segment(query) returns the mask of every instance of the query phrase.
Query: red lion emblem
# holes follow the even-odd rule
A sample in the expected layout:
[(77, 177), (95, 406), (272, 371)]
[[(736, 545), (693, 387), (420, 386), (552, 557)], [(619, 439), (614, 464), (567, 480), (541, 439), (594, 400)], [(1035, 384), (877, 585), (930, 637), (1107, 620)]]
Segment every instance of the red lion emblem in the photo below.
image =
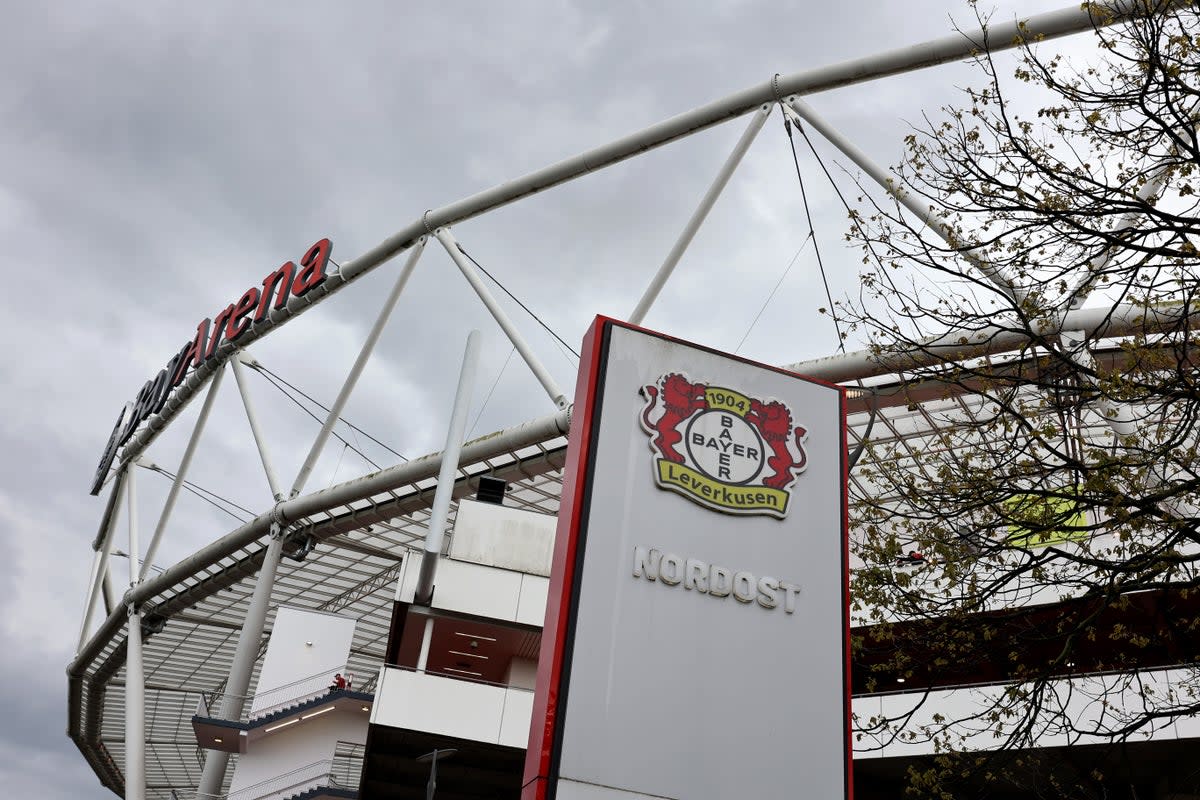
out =
[[(772, 454), (766, 463), (775, 472), (763, 480), (763, 485), (778, 489), (786, 487), (794, 478), (793, 470), (801, 469), (806, 465), (807, 455), (802, 443), (807, 434), (806, 429), (802, 427), (792, 428), (791, 413), (783, 403), (775, 401), (765, 404), (757, 400), (751, 400), (751, 407), (745, 418), (758, 429)], [(799, 462), (794, 459), (788, 447), (788, 438), (793, 435), (800, 454)]]
[(650, 419), (650, 413), (657, 405), (660, 390), (653, 385), (643, 387), (642, 393), (650, 400), (642, 414), (642, 421), (647, 430), (654, 432), (653, 443), (665, 459), (677, 463), (683, 463), (686, 459), (674, 448), (682, 439), (682, 435), (676, 428), (693, 414), (708, 407), (705, 392), (708, 386), (689, 382), (683, 375), (672, 373), (661, 378), (662, 388), (661, 396), (664, 413), (653, 423)]

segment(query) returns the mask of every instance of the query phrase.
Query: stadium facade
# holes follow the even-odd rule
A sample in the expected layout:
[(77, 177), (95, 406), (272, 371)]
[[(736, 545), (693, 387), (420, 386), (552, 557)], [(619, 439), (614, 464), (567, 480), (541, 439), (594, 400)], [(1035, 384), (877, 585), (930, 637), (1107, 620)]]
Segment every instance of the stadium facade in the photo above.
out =
[[(539, 684), (554, 643), (554, 553), (576, 411), (457, 246), (450, 226), (726, 121), (748, 117), (748, 126), (628, 320), (639, 325), (768, 116), (777, 112), (810, 126), (872, 178), (889, 187), (889, 176), (804, 102), (813, 93), (970, 57), (983, 35), (967, 33), (769, 81), (441, 209), (431, 210), (366, 253), (327, 271), (332, 244), (324, 238), (205, 320), (119, 415), (97, 470), (92, 494), (106, 492), (76, 656), (68, 668), (68, 733), (104, 787), (127, 798), (421, 798), (433, 783), (442, 798), (532, 796), (525, 749), (540, 737)], [(315, 491), (306, 484), (424, 247), (443, 246), (542, 386), (556, 412), (463, 444), (461, 412), (443, 450)], [(402, 254), (406, 258), (394, 286), (295, 480), (289, 486), (276, 475), (246, 379), (254, 342), (369, 271)], [(1014, 685), (1000, 646), (965, 665), (934, 664), (903, 674), (886, 671), (887, 644), (872, 640), (872, 618), (864, 613), (849, 621), (866, 644), (847, 680), (855, 716), (853, 793), (860, 798), (896, 797), (909, 767), (926, 763), (941, 747), (938, 739), (873, 729), (867, 720), (909, 715), (909, 731), (959, 716)], [(232, 371), (272, 496), (252, 519), (162, 571), (151, 570), (214, 402)], [(893, 362), (864, 351), (786, 366), (787, 371), (844, 387), (846, 437), (851, 448), (868, 439), (891, 442), (910, 461), (937, 436), (983, 409), (969, 394), (949, 396), (912, 385)], [(1156, 797), (1191, 797), (1185, 764), (1200, 739), (1200, 721), (1193, 716), (1150, 727), (1116, 753), (1105, 744), (1047, 728), (1023, 748), (1040, 762), (1106, 770)], [(688, 591), (783, 618), (797, 609), (800, 584), (753, 573), (733, 559), (727, 564), (652, 549), (634, 550), (632, 576), (664, 599)], [(193, 401), (201, 407), (153, 531), (138, 528), (135, 476), (160, 435)], [(666, 464), (660, 477), (667, 489), (738, 514), (756, 509), (781, 517), (783, 499), (770, 487), (722, 490)], [(1063, 329), (1103, 333), (1111, 349), (1096, 348), (1097, 359), (1120, 350), (1119, 340), (1178, 322), (1168, 307), (1150, 319), (1136, 308), (1077, 309)], [(1095, 19), (1076, 7), (989, 30), (993, 49), (1090, 30)], [(1086, 687), (1107, 679), (1074, 662), (1055, 684), (1068, 698), (1064, 713), (1087, 717), (1116, 696), (1132, 704), (1139, 696), (1125, 687), (1098, 694)], [(1006, 607), (1024, 609), (1019, 619), (1006, 618), (1015, 638), (1045, 615), (1068, 614), (1070, 597), (1017, 584)], [(1163, 693), (1187, 691), (1189, 654), (1167, 647), (1143, 655), (1144, 683)], [(1023, 345), (1020, 338), (975, 332), (954, 354), (1002, 357)], [(121, 597), (110, 588), (122, 517), (128, 534), (132, 588)], [(984, 752), (999, 746), (985, 726), (962, 732), (961, 745)], [(473, 374), (470, 338), (458, 393), (469, 398)], [(851, 503), (878, 489), (850, 472)], [(755, 452), (758, 433), (747, 426), (736, 455)], [(1129, 610), (1125, 625), (1158, 613), (1148, 605)], [(1031, 797), (1030, 788), (1012, 785), (992, 796)], [(1176, 613), (1195, 614), (1194, 599), (1175, 597)], [(1100, 414), (1091, 423), (1098, 438), (1112, 427)], [(923, 569), (919, 552), (895, 570)], [(650, 796), (597, 788), (592, 796)], [(662, 755), (687, 747), (687, 730)], [(929, 209), (900, 196), (922, 219)], [(756, 794), (753, 775), (744, 777), (745, 795)], [(575, 660), (600, 658), (595, 650), (576, 653)], [(935, 363), (936, 351), (911, 355)]]

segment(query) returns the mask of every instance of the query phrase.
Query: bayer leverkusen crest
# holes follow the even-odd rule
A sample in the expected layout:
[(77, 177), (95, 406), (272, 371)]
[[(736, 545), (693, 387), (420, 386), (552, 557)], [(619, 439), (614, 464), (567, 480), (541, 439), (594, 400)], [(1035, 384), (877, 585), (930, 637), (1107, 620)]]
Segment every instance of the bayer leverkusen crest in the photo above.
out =
[(803, 443), (808, 431), (802, 426), (794, 426), (791, 410), (779, 400), (753, 398), (737, 390), (694, 382), (681, 373), (670, 373), (640, 390), (647, 402), (640, 415), (643, 428), (651, 435), (650, 445), (654, 455), (654, 475), (658, 487), (677, 492), (708, 508), (729, 513), (770, 515), (782, 519), (788, 512), (792, 486), (798, 474), (805, 469), (807, 458)]

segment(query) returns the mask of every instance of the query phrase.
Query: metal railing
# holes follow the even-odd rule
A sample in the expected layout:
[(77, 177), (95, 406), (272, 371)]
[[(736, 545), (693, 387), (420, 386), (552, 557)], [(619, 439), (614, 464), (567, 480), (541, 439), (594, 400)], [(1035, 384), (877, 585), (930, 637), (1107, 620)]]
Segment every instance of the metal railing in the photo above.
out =
[(333, 759), (325, 759), (238, 790), (225, 796), (224, 800), (280, 800), (323, 786), (329, 785), (333, 763)]
[[(243, 701), (243, 709), (238, 719), (229, 721), (249, 722), (266, 717), (276, 712), (327, 695), (334, 686), (335, 674), (345, 674), (346, 666), (331, 667), (275, 688), (252, 695), (233, 695), (223, 692), (202, 692), (196, 711), (197, 716), (215, 719), (223, 719), (220, 709), (227, 697), (240, 697)], [(349, 685), (347, 689), (355, 688)]]
[(335, 747), (330, 776), (332, 786), (352, 791), (359, 791), (365, 753), (365, 745), (350, 742), (338, 741)]
[(382, 674), (382, 668), (379, 670), (372, 674), (365, 682), (360, 689), (355, 688), (358, 691), (369, 693), (373, 693), (376, 687), (381, 674)]
[(472, 684), (489, 686), (502, 689), (531, 693), (535, 690), (503, 681), (493, 681), (473, 676), (442, 671), (423, 669), (413, 666), (393, 664), (388, 664), (384, 668)]
[(313, 789), (330, 788), (353, 792), (359, 791), (366, 745), (351, 742), (337, 741), (331, 758), (318, 761), (226, 794), (213, 797), (201, 796), (194, 790), (171, 789), (172, 800), (283, 800)]

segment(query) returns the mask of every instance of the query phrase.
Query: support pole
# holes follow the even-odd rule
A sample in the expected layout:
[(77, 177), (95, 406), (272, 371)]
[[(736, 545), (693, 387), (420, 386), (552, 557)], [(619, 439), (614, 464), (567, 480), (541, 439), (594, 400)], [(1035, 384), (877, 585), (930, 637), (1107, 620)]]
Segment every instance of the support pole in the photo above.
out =
[(141, 580), (145, 579), (156, 556), (163, 535), (177, 500), (178, 495), (187, 474), (192, 458), (205, 426), (225, 372), (223, 368), (218, 368), (208, 389), (204, 401), (165, 501), (157, 524), (146, 554), (139, 576)]
[(140, 549), (139, 545), (137, 504), (134, 468), (137, 464), (136, 460), (129, 464), (129, 471), (126, 477), (127, 489), (126, 497), (128, 529), (129, 587), (134, 588), (138, 582), (139, 569), (138, 565)]
[(259, 426), (257, 416), (249, 394), (243, 364), (244, 354), (238, 353), (233, 356), (230, 361), (236, 384), (240, 394), (252, 434), (257, 447), (271, 494), (277, 502), (284, 499), (267, 450), (265, 439)]
[[(132, 601), (128, 603), (125, 703), (126, 707), (125, 732), (125, 800), (145, 800), (145, 777), (144, 672), (141, 622), (143, 617), (140, 610)], [(139, 581), (138, 557), (140, 553), (135, 474), (133, 470), (137, 461), (130, 463), (126, 477), (129, 562), (129, 583), (132, 590)]]
[[(271, 537), (239, 636), (217, 718), (232, 721), (240, 720), (253, 668), (258, 652), (277, 570), (282, 552), (284, 531), (274, 522), (271, 531)], [(211, 800), (217, 797), (225, 777), (229, 753), (217, 750), (210, 750), (206, 759), (196, 797)]]
[(300, 494), (327, 440), (358, 380), (402, 292), (412, 273), (423, 250), (426, 240), (423, 236), (413, 248), (361, 349), (358, 356), (328, 414), (293, 484), (289, 496), (293, 498)]
[(791, 96), (785, 100), (785, 113), (793, 112), (793, 118), (809, 124), (841, 152), (881, 186), (884, 190), (936, 233), (944, 242), (972, 264), (996, 287), (1018, 307), (1026, 293), (1005, 271), (963, 247), (963, 243), (956, 240), (950, 227), (936, 212), (922, 204), (920, 200), (904, 190), (895, 176), (877, 164), (864, 152), (816, 113), (804, 100), (797, 96)]
[[(1097, 402), (1097, 408), (1116, 437), (1141, 436), (1141, 426), (1128, 407), (1101, 396)], [(1082, 310), (1093, 283), (1110, 262), (1116, 249), (1115, 245), (1090, 261), (1071, 291), (1070, 312), (1078, 312)], [(1087, 332), (1082, 330), (1064, 330), (1060, 337), (1060, 342), (1064, 349), (1074, 357), (1081, 366), (1095, 374), (1099, 374), (1095, 360), (1087, 344)], [(1159, 193), (1166, 181), (1168, 170), (1166, 166), (1160, 166), (1134, 196), (1140, 201), (1145, 202)], [(1121, 216), (1111, 234), (1117, 236), (1137, 223), (1139, 212), (1132, 210)], [(1194, 515), (1195, 506), (1178, 501), (1172, 504), (1173, 512), (1180, 516)], [(1096, 378), (1090, 378), (1092, 384), (1097, 385)]]
[(90, 619), (93, 612), (93, 600), (97, 589), (103, 578), (100, 572), (100, 566), (103, 559), (103, 549), (96, 549), (93, 554), (93, 559), (89, 574), (87, 594), (84, 613), (81, 623), (79, 640), (75, 652), (77, 653), (85, 640), (90, 623)]
[(445, 759), (454, 755), (459, 751), (455, 748), (447, 748), (435, 749), (431, 752), (416, 758), (418, 762), (430, 761), (430, 775), (426, 785), (426, 791), (425, 800), (434, 800), (435, 796), (437, 781), (437, 765), (439, 757)]
[[(1095, 278), (1110, 262), (1116, 249), (1115, 245), (1092, 260), (1082, 272), (1082, 276), (1071, 289), (1071, 310), (1078, 310), (1082, 308)], [(1164, 185), (1168, 170), (1164, 167), (1159, 167), (1135, 195), (1138, 200), (1144, 202), (1157, 195)], [(1110, 234), (1116, 237), (1135, 224), (1139, 216), (1138, 211), (1129, 211), (1120, 218)]]
[(484, 284), (477, 272), (460, 250), (457, 242), (448, 228), (440, 228), (433, 232), (476, 293), (500, 326), (555, 405), (560, 411), (569, 405), (565, 395), (561, 390)]
[(427, 667), (428, 656), (430, 651), (434, 621), (432, 615), (425, 618), (420, 649), (416, 666), (416, 672), (424, 672)]
[(92, 570), (85, 595), (84, 609), (80, 626), (80, 636), (76, 651), (76, 655), (86, 639), (97, 600), (97, 591), (105, 600), (105, 617), (112, 613), (113, 605), (110, 597), (103, 594), (104, 585), (108, 577), (108, 554), (104, 551), (111, 550), (110, 544), (123, 500), (124, 470), (120, 469), (115, 472), (116, 482), (109, 492), (97, 534), (92, 544), (94, 554)]
[[(1097, 401), (1097, 409), (1116, 437), (1141, 436), (1140, 424), (1128, 407), (1116, 403), (1101, 395)], [(1115, 246), (1096, 257), (1082, 270), (1082, 274), (1071, 290), (1070, 311), (1077, 312), (1082, 310), (1096, 276), (1104, 270), (1112, 259)], [(1060, 336), (1060, 345), (1081, 366), (1095, 374), (1099, 374), (1098, 366), (1087, 343), (1087, 334), (1084, 330), (1063, 330)], [(1159, 168), (1134, 196), (1144, 202), (1158, 194), (1166, 180), (1167, 168)], [(1134, 210), (1122, 215), (1111, 233), (1117, 237), (1136, 223), (1138, 215)], [(1094, 378), (1088, 378), (1094, 387), (1098, 383)]]
[[(95, 607), (103, 591), (108, 575), (108, 568), (115, 535), (115, 529), (125, 492), (125, 470), (117, 475), (113, 488), (114, 500), (105, 527), (102, 542), (96, 552), (98, 557), (81, 626), (76, 652), (82, 647), (86, 639)], [(125, 467), (126, 472), (131, 467)]]
[(111, 569), (105, 571), (104, 575), (103, 590), (103, 596), (106, 613), (111, 615), (117, 607), (113, 585)]
[(446, 521), (451, 500), (462, 447), (477, 365), (480, 333), (472, 329), (467, 339), (449, 427), (443, 452), (425, 541), (424, 552), (415, 592), (415, 602), (427, 606), (432, 599), (434, 580), (441, 549)]
[(640, 325), (705, 219), (772, 111), (773, 104), (763, 104), (755, 113), (746, 129), (723, 165), (640, 300), (628, 319), (631, 324)]
[(142, 613), (131, 602), (128, 607), (125, 700), (125, 800), (145, 800), (145, 727), (144, 720), (145, 698), (142, 634)]

